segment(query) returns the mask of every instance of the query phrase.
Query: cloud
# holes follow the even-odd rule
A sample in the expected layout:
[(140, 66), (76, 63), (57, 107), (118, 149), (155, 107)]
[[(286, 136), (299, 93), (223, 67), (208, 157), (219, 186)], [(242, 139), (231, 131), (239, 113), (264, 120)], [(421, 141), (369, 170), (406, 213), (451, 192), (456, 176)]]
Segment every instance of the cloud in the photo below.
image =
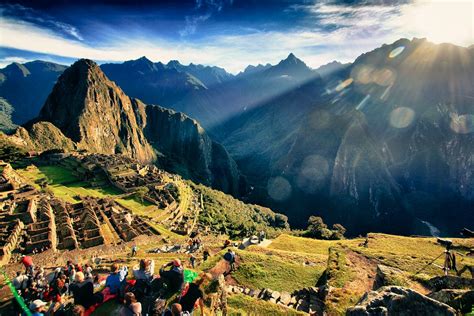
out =
[(6, 4), (4, 5), (0, 5), (0, 10), (2, 17), (11, 18), (20, 20), (43, 27), (52, 29), (69, 36), (72, 38), (82, 41), (83, 37), (82, 36), (77, 28), (69, 24), (62, 22), (58, 21), (50, 16), (28, 7), (23, 6), (19, 4)]
[(0, 68), (3, 68), (12, 63), (23, 63), (31, 61), (31, 60), (24, 58), (12, 56), (7, 57), (1, 58), (0, 59)]
[(191, 35), (195, 33), (197, 29), (198, 25), (207, 20), (214, 14), (217, 12), (221, 12), (225, 5), (232, 5), (234, 0), (196, 0), (195, 6), (194, 10), (198, 13), (191, 15), (185, 16), (185, 27), (179, 31), (180, 36), (183, 37)]

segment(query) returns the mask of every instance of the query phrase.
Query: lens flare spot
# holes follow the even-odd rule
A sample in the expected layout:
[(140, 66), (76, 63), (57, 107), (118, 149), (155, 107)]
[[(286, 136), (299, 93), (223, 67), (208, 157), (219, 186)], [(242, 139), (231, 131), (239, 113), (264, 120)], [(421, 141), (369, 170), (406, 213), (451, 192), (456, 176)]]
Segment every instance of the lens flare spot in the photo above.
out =
[(269, 179), (269, 180), (267, 184), (267, 191), (270, 197), (274, 200), (279, 201), (283, 201), (289, 198), (291, 194), (292, 190), (291, 184), (284, 178), (279, 176)]
[(451, 118), (450, 127), (455, 133), (462, 134), (468, 134), (474, 132), (474, 115), (470, 114), (460, 115), (455, 114), (451, 114)]
[(355, 77), (354, 75), (356, 82), (357, 82), (361, 84), (368, 84), (372, 82), (373, 80), (373, 74), (374, 68), (369, 66), (362, 66), (354, 70), (355, 74)]
[(329, 172), (329, 165), (326, 159), (319, 155), (311, 155), (306, 157), (301, 165), (297, 180), (297, 184), (300, 189), (309, 194), (314, 193), (319, 189), (324, 186), (324, 182)]
[(393, 84), (395, 80), (396, 74), (394, 71), (388, 68), (381, 68), (383, 69), (376, 70), (373, 75), (374, 82), (379, 85), (382, 86), (389, 86)]
[(395, 109), (390, 113), (390, 123), (393, 127), (398, 128), (405, 128), (411, 125), (415, 117), (415, 113), (411, 108), (405, 107), (399, 107)]
[(389, 58), (394, 58), (401, 54), (404, 50), (405, 48), (404, 46), (400, 46), (392, 50), (389, 54)]
[(339, 83), (335, 89), (338, 93), (339, 92), (343, 90), (349, 86), (353, 83), (353, 79), (351, 78), (349, 78), (343, 81), (344, 82)]

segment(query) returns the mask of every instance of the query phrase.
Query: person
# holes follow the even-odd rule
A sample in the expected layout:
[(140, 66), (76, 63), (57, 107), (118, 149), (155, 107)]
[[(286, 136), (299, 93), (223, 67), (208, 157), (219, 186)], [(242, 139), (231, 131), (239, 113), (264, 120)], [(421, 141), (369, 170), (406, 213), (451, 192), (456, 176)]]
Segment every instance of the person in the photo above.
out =
[[(182, 285), (184, 281), (184, 273), (182, 265), (180, 259), (174, 259), (174, 260), (161, 266), (159, 273), (162, 280), (168, 287), (171, 292), (175, 292), (181, 289)], [(165, 269), (169, 267), (172, 267), (166, 271)]]
[(151, 287), (151, 283), (153, 279), (154, 271), (154, 267), (155, 265), (154, 260), (142, 259), (139, 264), (140, 265), (133, 268), (133, 274), (136, 281), (133, 292), (134, 291), (137, 299), (140, 300), (150, 292)]
[(226, 239), (228, 240), (225, 240), (223, 247), (223, 249), (224, 249), (230, 246), (231, 243), (230, 240)]
[(53, 283), (50, 295), (53, 301), (59, 301), (62, 295), (66, 293), (67, 292), (67, 288), (65, 283), (66, 277), (67, 276), (63, 275), (61, 276), (54, 281), (56, 282)]
[(208, 257), (209, 259), (210, 254), (208, 249), (205, 249), (203, 252), (203, 261), (207, 261)]
[(128, 268), (125, 266), (120, 269), (118, 263), (113, 263), (111, 266), (110, 270), (111, 272), (108, 277), (107, 277), (105, 286), (111, 294), (119, 294), (122, 288), (125, 283), (126, 277), (128, 274)]
[(141, 259), (139, 265), (134, 267), (133, 270), (133, 274), (135, 279), (138, 280), (142, 280), (151, 281), (153, 278), (155, 266), (155, 264), (154, 260), (145, 259)]
[(132, 292), (128, 292), (125, 294), (124, 301), (124, 305), (120, 310), (120, 316), (141, 316), (142, 314), (142, 306), (140, 302), (138, 302), (135, 296)]
[(70, 285), (69, 289), (73, 296), (74, 300), (74, 304), (81, 305), (86, 308), (86, 309), (95, 304), (94, 290), (92, 280), (85, 280), (84, 273), (82, 272), (77, 272), (75, 275), (75, 282)]
[(137, 245), (134, 245), (132, 248), (131, 257), (134, 257), (137, 253), (138, 248)]
[(91, 279), (92, 281), (93, 277), (92, 272), (93, 272), (92, 268), (89, 264), (85, 264), (84, 273), (85, 279)]
[(34, 267), (33, 260), (31, 256), (27, 256), (23, 255), (21, 256), (21, 260), (20, 262), (24, 265), (25, 269), (25, 274), (33, 276), (34, 274)]
[(200, 278), (189, 284), (189, 286), (186, 292), (179, 301), (183, 312), (187, 312), (190, 314), (192, 314), (195, 304), (198, 303), (200, 307), (200, 311), (201, 311), (200, 315), (204, 315), (203, 312), (204, 305), (203, 298), (203, 294), (202, 285), (206, 279), (206, 275), (204, 273)]
[(13, 287), (14, 286), (17, 291), (23, 291), (26, 289), (28, 281), (28, 276), (19, 271), (16, 273), (16, 277), (12, 280)]
[(29, 307), (32, 312), (32, 316), (44, 316), (46, 311), (46, 307), (45, 309), (46, 303), (39, 299), (37, 299), (30, 303)]
[(164, 311), (163, 316), (188, 316), (191, 315), (187, 312), (183, 312), (183, 310), (181, 304), (177, 303), (175, 303), (171, 305), (171, 308), (168, 308)]
[(192, 254), (191, 254), (190, 258), (190, 262), (193, 269), (195, 268), (196, 257)]
[(265, 237), (265, 233), (262, 229), (262, 231), (260, 231), (259, 238), (259, 242), (262, 243), (264, 241)]
[(229, 273), (235, 270), (235, 252), (231, 251), (233, 250), (229, 248), (225, 255), (224, 256), (224, 260), (225, 260), (229, 263), (230, 267), (230, 269)]
[(72, 310), (72, 315), (75, 316), (84, 316), (85, 314), (85, 310), (86, 310), (84, 306), (79, 305), (75, 305)]

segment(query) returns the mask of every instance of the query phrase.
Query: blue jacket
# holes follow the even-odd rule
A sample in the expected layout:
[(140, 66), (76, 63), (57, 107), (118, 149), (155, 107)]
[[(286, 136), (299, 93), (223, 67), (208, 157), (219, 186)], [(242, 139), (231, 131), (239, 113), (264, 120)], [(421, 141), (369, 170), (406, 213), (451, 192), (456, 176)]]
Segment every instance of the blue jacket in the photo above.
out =
[(128, 267), (124, 267), (116, 273), (112, 273), (107, 277), (105, 286), (110, 288), (109, 289), (111, 294), (115, 294), (118, 293), (122, 285), (125, 281), (128, 274)]

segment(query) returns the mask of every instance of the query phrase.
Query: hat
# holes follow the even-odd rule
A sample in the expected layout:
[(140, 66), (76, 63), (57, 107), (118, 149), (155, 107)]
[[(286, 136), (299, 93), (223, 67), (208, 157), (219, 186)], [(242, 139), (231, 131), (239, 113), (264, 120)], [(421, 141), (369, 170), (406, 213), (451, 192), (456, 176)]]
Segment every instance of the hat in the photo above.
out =
[(181, 266), (181, 262), (180, 259), (174, 259), (173, 261), (173, 265), (177, 267), (180, 267)]
[(46, 303), (39, 299), (38, 299), (34, 300), (34, 301), (30, 303), (29, 308), (34, 311), (35, 310), (41, 307), (46, 305), (48, 303)]

